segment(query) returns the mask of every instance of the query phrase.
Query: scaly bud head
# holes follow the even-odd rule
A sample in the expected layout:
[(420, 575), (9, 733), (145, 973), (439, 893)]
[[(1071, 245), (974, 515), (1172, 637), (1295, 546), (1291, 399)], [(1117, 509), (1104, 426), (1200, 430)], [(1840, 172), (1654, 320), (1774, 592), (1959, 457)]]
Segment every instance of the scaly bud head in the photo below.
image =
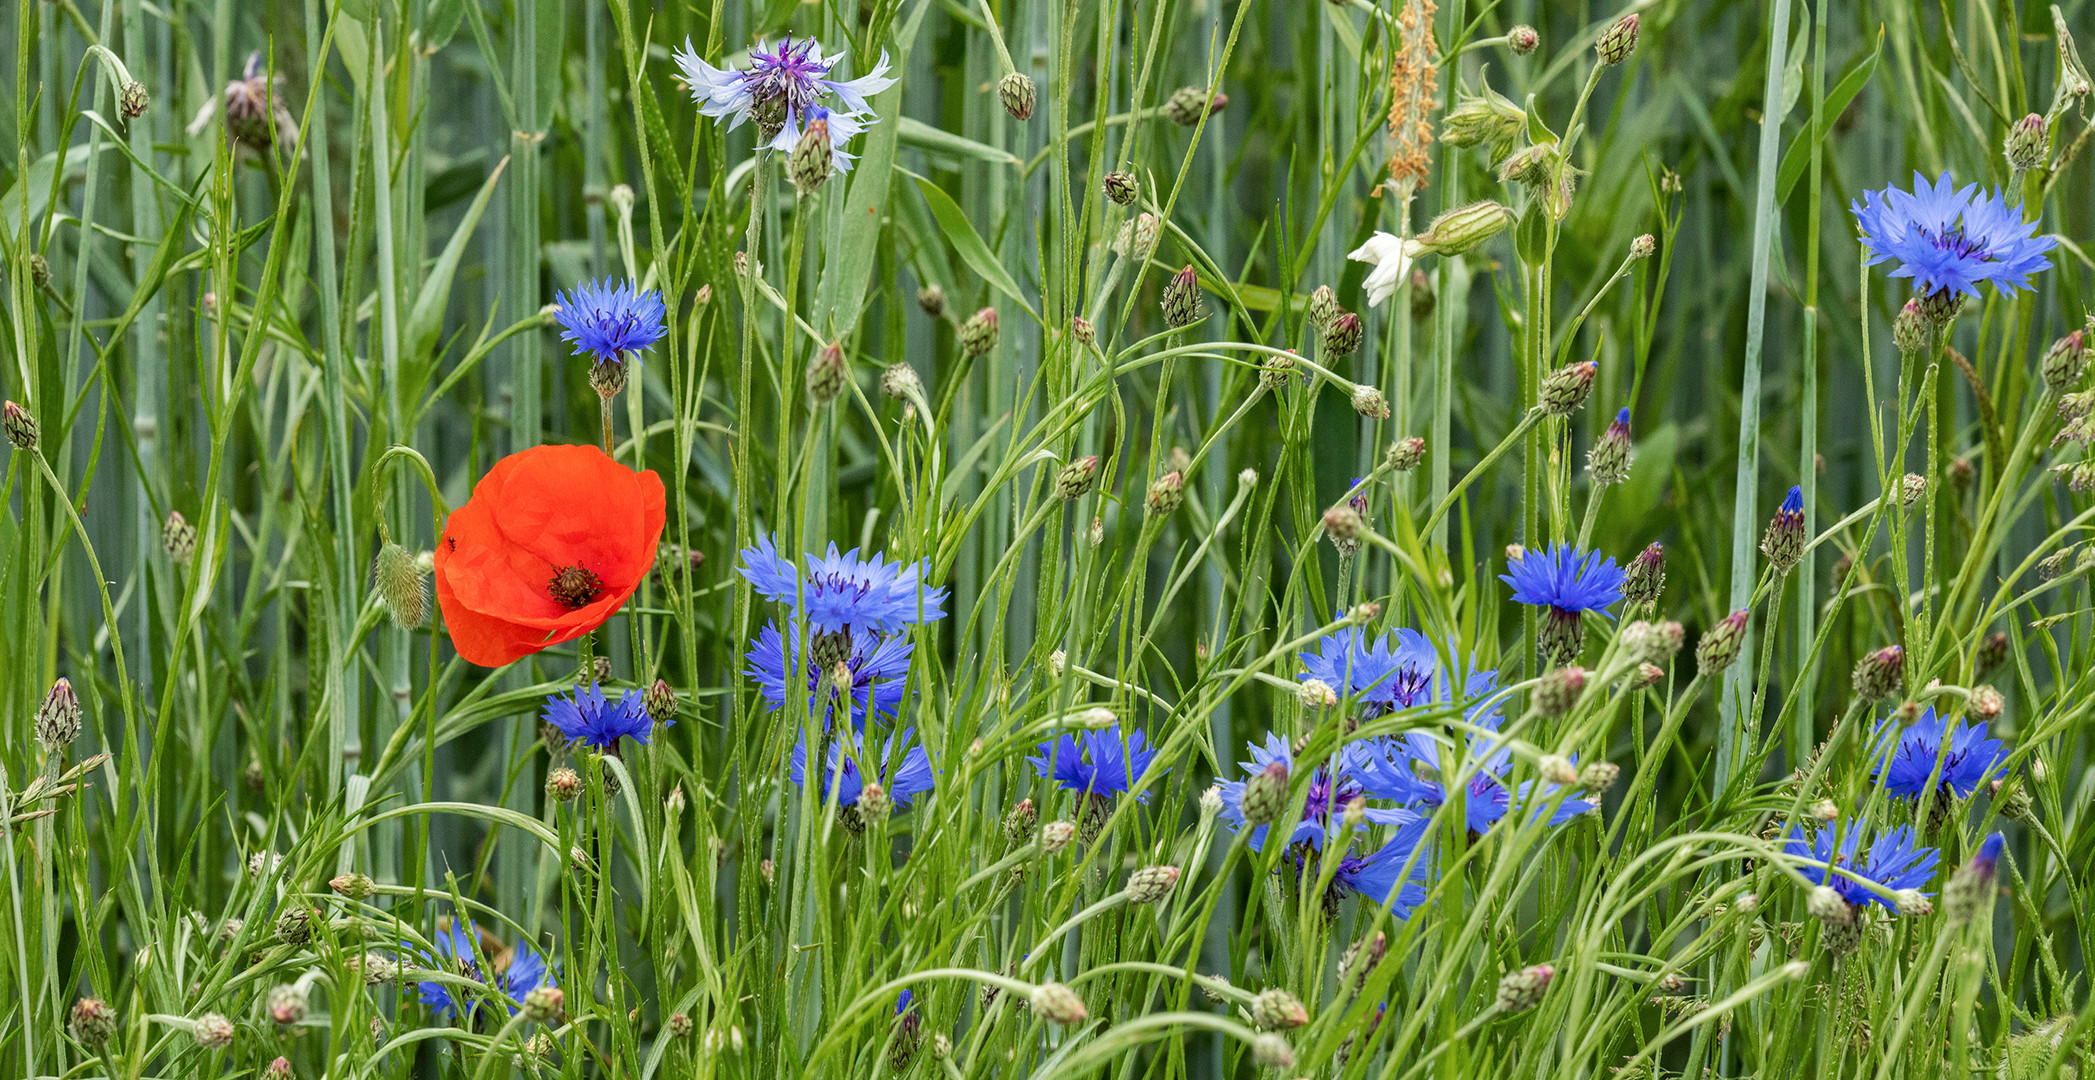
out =
[(1802, 559), (1806, 539), (1801, 486), (1793, 486), (1767, 526), (1760, 549), (1778, 573), (1787, 575)]
[(1656, 252), (1656, 238), (1651, 234), (1645, 233), (1637, 236), (1631, 243), (1629, 250), (1630, 259), (1641, 261), (1650, 257)]
[(1595, 442), (1589, 452), (1588, 462), (1589, 476), (1596, 487), (1622, 483), (1628, 478), (1632, 459), (1632, 442), (1630, 432), (1630, 410), (1624, 406)]
[(26, 407), (9, 399), (0, 408), (0, 417), (4, 417), (4, 429), (9, 442), (18, 449), (31, 452), (37, 448), (39, 439), (39, 426)]
[(1268, 354), (1263, 360), (1259, 379), (1260, 387), (1269, 390), (1276, 390), (1287, 383), (1298, 363), (1296, 358), (1291, 352), (1280, 354)]
[[(1534, 707), (1545, 717), (1560, 717), (1568, 714), (1576, 705), (1583, 693), (1587, 682), (1587, 673), (1577, 666), (1562, 666), (1547, 671), (1537, 683), (1533, 700)], [(1555, 781), (1563, 784), (1570, 781)]]
[(1388, 468), (1397, 473), (1407, 473), (1422, 463), (1426, 455), (1426, 442), (1424, 438), (1415, 436), (1395, 440), (1386, 451), (1384, 460)]
[(1540, 393), (1540, 404), (1548, 414), (1561, 417), (1567, 416), (1581, 407), (1591, 391), (1598, 374), (1598, 362), (1589, 360), (1569, 363), (1553, 372), (1543, 381)]
[(1082, 316), (1073, 316), (1071, 320), (1071, 337), (1082, 347), (1089, 349), (1095, 342), (1095, 328), (1089, 320)]
[(1997, 832), (1988, 836), (1971, 859), (1953, 875), (1944, 892), (1945, 913), (1953, 924), (1961, 925), (1971, 922), (1989, 903), (1996, 889), (1998, 862), (2004, 847), (2004, 836)]
[(833, 342), (820, 347), (806, 372), (808, 392), (817, 405), (826, 405), (838, 395), (846, 384), (848, 374), (840, 344)]
[(652, 722), (660, 724), (673, 719), (678, 711), (678, 702), (675, 690), (664, 680), (659, 678), (642, 691), (642, 701), (644, 709)]
[(1057, 495), (1065, 499), (1075, 499), (1088, 492), (1094, 484), (1100, 463), (1097, 455), (1086, 455), (1067, 464), (1057, 473), (1056, 486)]
[(881, 380), (881, 390), (886, 397), (907, 400), (922, 393), (922, 384), (915, 370), (906, 362), (897, 361), (883, 369)]
[[(1372, 386), (1363, 384), (1355, 386), (1350, 399), (1351, 405), (1357, 413), (1367, 418), (1380, 420), (1390, 418), (1391, 412), (1386, 399), (1380, 390)], [(1353, 316), (1341, 316), (1340, 322)]]
[(1579, 772), (1567, 756), (1551, 754), (1541, 756), (1537, 763), (1538, 774), (1547, 782), (1562, 787), (1566, 787), (1576, 784)]
[(2041, 114), (2030, 113), (2010, 126), (2004, 141), (2003, 151), (2009, 167), (2018, 173), (2041, 167), (2046, 162), (2048, 135), (2045, 118)]
[(1626, 569), (1622, 591), (1624, 598), (1632, 605), (1654, 607), (1662, 592), (1665, 578), (1663, 545), (1654, 541), (1635, 557)]
[(1164, 287), (1161, 305), (1166, 324), (1175, 329), (1181, 329), (1199, 321), (1205, 315), (1202, 295), (1194, 268), (1189, 263)]
[(308, 999), (305, 992), (292, 983), (275, 986), (266, 997), (266, 1009), (271, 1019), (280, 1026), (295, 1025), (304, 1019), (308, 1010)]
[(1037, 96), (1037, 92), (1033, 79), (1023, 74), (1015, 71), (1005, 75), (1000, 81), (998, 87), (1000, 100), (1007, 113), (1019, 121), (1029, 121), (1034, 112)]
[(1977, 674), (1982, 677), (2000, 667), (2007, 660), (2010, 646), (2008, 635), (2003, 631), (1994, 631), (1984, 638), (1976, 651), (1974, 664)]
[(560, 1018), (564, 1011), (564, 994), (558, 986), (540, 985), (527, 992), (523, 998), (521, 1014), (525, 1020), (541, 1023), (551, 1023)]
[(1139, 193), (1139, 183), (1132, 172), (1122, 170), (1108, 173), (1102, 183), (1102, 192), (1114, 203), (1122, 206), (1133, 205)]
[(1275, 759), (1247, 781), (1243, 790), (1240, 809), (1248, 825), (1254, 827), (1276, 821), (1286, 809), (1289, 771), (1286, 763)]
[(994, 350), (999, 340), (998, 314), (993, 307), (983, 307), (963, 323), (958, 334), (959, 345), (964, 354), (971, 357), (980, 357)]
[(1506, 36), (1507, 46), (1516, 56), (1526, 56), (1532, 54), (1539, 46), (1539, 34), (1534, 27), (1521, 24), (1508, 29)]
[(1588, 763), (1580, 770), (1577, 780), (1577, 786), (1588, 794), (1597, 796), (1613, 786), (1620, 774), (1620, 767), (1610, 762), (1601, 761)]
[(1251, 1019), (1256, 1028), (1266, 1031), (1284, 1030), (1301, 1027), (1309, 1023), (1309, 1014), (1301, 1001), (1285, 989), (1275, 987), (1261, 992), (1253, 1000), (1250, 1006)]
[(2087, 349), (2085, 343), (2087, 335), (2083, 330), (2076, 330), (2053, 343), (2044, 356), (2041, 366), (2041, 373), (2046, 385), (2055, 393), (2063, 394), (2077, 384), (2085, 368)]
[(583, 788), (583, 782), (579, 774), (572, 768), (561, 766), (548, 771), (545, 787), (546, 795), (558, 802), (571, 802), (579, 796)]
[(1356, 540), (1364, 527), (1364, 522), (1359, 512), (1350, 505), (1340, 504), (1325, 511), (1322, 519), (1324, 530), (1337, 543), (1349, 543)]
[(1386, 934), (1377, 930), (1371, 937), (1363, 938), (1351, 944), (1342, 956), (1339, 967), (1339, 977), (1342, 983), (1357, 991), (1361, 988), (1386, 955), (1388, 944)]
[(191, 1023), (192, 1037), (199, 1048), (209, 1051), (224, 1049), (232, 1044), (236, 1030), (232, 1022), (222, 1014), (205, 1013)]
[(1541, 1001), (1554, 976), (1554, 966), (1542, 964), (1524, 968), (1506, 975), (1499, 982), (1497, 992), (1497, 1009), (1503, 1013), (1516, 1013), (1531, 1009)]
[(1026, 843), (1032, 839), (1037, 823), (1037, 813), (1034, 803), (1030, 798), (1019, 800), (1006, 814), (1001, 824), (1002, 830), (1007, 841), (1014, 846)]
[(81, 997), (72, 1007), (69, 1017), (69, 1029), (76, 1040), (91, 1050), (105, 1045), (113, 1035), (117, 1026), (116, 1012), (112, 1006), (94, 997)]
[(1853, 669), (1853, 688), (1858, 697), (1873, 701), (1889, 697), (1899, 689), (1903, 680), (1904, 649), (1898, 645), (1891, 645), (1872, 652), (1862, 658)]
[(1918, 298), (1912, 298), (1907, 301), (1894, 321), (1893, 328), (1894, 343), (1902, 356), (1915, 356), (1925, 351), (1931, 340), (1933, 330)]
[(923, 285), (917, 290), (916, 298), (921, 310), (928, 316), (935, 319), (944, 317), (947, 305), (947, 297), (944, 289), (938, 284), (934, 282)]
[(830, 178), (832, 167), (832, 151), (827, 114), (809, 120), (789, 156), (788, 173), (798, 193), (803, 196), (811, 194)]
[(1066, 820), (1059, 820), (1048, 824), (1041, 829), (1040, 839), (1042, 851), (1046, 854), (1053, 855), (1068, 847), (1075, 837), (1076, 827), (1074, 823)]
[(196, 539), (196, 531), (178, 510), (170, 512), (163, 526), (162, 541), (164, 551), (172, 561), (178, 564), (186, 564), (194, 554)]
[(1358, 314), (1340, 311), (1335, 314), (1324, 324), (1319, 337), (1320, 344), (1325, 355), (1331, 358), (1342, 358), (1350, 355), (1360, 347), (1364, 337), (1364, 329)]
[(34, 730), (37, 738), (48, 753), (58, 753), (71, 744), (78, 736), (82, 728), (83, 709), (67, 678), (61, 677), (56, 680), (42, 700), (35, 717)]
[(1227, 96), (1218, 92), (1212, 93), (1200, 87), (1186, 86), (1174, 92), (1163, 107), (1164, 114), (1174, 123), (1183, 127), (1194, 127), (1205, 117), (1224, 110), (1228, 103)]
[(1321, 284), (1314, 289), (1306, 307), (1306, 312), (1310, 325), (1321, 333), (1340, 312), (1335, 293), (1329, 285)]
[(1176, 469), (1161, 475), (1149, 485), (1144, 504), (1150, 513), (1160, 516), (1169, 515), (1178, 509), (1184, 498), (1184, 475)]
[(1297, 1057), (1285, 1038), (1276, 1033), (1269, 1032), (1258, 1035), (1252, 1042), (1252, 1058), (1258, 1066), (1275, 1069), (1289, 1069), (1296, 1065)]
[(1633, 54), (1637, 46), (1639, 34), (1639, 15), (1632, 13), (1621, 18), (1601, 34), (1595, 46), (1599, 61), (1605, 65), (1619, 64)]
[(361, 901), (373, 895), (376, 887), (374, 881), (369, 876), (359, 872), (349, 872), (337, 876), (329, 881), (330, 888), (339, 895), (354, 901)]
[(150, 96), (146, 87), (137, 81), (127, 81), (122, 86), (120, 92), (120, 110), (126, 119), (135, 119), (142, 116), (148, 110), (150, 103)]
[(1130, 903), (1147, 904), (1158, 902), (1169, 896), (1181, 877), (1180, 868), (1174, 865), (1164, 864), (1142, 867), (1131, 873), (1125, 891)]
[(1071, 988), (1061, 983), (1047, 982), (1036, 987), (1031, 994), (1030, 1004), (1033, 1011), (1047, 1021), (1063, 1026), (1070, 1026), (1082, 1022), (1088, 1014), (1084, 1003)]
[(2005, 699), (2001, 692), (1990, 685), (1982, 685), (1973, 689), (1967, 704), (1967, 713), (1972, 719), (1982, 722), (1989, 722), (1999, 717), (2005, 709)]
[(1696, 656), (1700, 673), (1706, 677), (1714, 677), (1729, 668), (1737, 659), (1742, 647), (1748, 620), (1748, 612), (1742, 609), (1734, 612), (1703, 633), (1698, 643)]

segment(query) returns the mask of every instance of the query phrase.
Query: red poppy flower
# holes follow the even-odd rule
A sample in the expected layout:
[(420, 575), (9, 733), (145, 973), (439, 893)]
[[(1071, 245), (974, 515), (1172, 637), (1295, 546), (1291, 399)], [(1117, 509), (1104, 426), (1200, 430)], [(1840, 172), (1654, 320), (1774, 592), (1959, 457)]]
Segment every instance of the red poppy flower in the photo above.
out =
[(621, 608), (653, 565), (665, 519), (665, 488), (656, 473), (632, 471), (593, 446), (544, 445), (502, 458), (476, 486), (468, 502), (448, 516), (435, 552), (436, 594), (454, 646), (463, 659), (492, 668), (589, 633)]

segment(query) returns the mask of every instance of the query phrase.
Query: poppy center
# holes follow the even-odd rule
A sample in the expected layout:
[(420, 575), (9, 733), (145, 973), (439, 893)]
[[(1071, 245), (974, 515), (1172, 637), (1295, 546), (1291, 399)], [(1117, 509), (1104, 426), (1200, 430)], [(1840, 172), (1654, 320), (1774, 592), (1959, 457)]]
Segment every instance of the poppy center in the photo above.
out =
[(595, 600), (603, 591), (603, 583), (599, 575), (577, 564), (557, 568), (548, 585), (549, 594), (558, 603), (570, 609), (580, 609)]

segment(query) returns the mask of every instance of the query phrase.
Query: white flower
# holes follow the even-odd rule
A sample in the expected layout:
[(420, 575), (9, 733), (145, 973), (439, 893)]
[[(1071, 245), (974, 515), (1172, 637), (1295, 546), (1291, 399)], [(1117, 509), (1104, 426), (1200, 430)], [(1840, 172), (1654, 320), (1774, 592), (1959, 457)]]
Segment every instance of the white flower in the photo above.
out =
[(1348, 254), (1350, 260), (1367, 263), (1375, 267), (1364, 282), (1370, 308), (1376, 307), (1394, 293), (1410, 269), (1414, 254), (1404, 239), (1385, 232), (1376, 231), (1363, 245)]

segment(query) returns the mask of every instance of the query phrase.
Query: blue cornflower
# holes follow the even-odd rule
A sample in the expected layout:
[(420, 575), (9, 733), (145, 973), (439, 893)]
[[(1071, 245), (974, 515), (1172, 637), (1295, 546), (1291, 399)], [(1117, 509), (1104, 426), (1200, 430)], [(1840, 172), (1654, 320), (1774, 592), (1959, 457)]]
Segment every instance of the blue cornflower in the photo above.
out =
[[(905, 695), (904, 679), (914, 647), (905, 635), (864, 635), (853, 639), (851, 653), (844, 662), (851, 675), (850, 714), (854, 727), (864, 725), (869, 705), (874, 716), (893, 716)], [(807, 653), (804, 665), (796, 663), (803, 655), (800, 625), (793, 622), (790, 643), (774, 622), (765, 624), (746, 656), (749, 665), (744, 672), (754, 680), (770, 712), (782, 709), (786, 702), (787, 672), (797, 666), (803, 666), (809, 712), (822, 712), (815, 697), (823, 672), (813, 653)], [(825, 711), (818, 719), (826, 728), (831, 718)], [(831, 687), (832, 702), (838, 689)]]
[(1531, 552), (1509, 563), (1508, 572), (1499, 578), (1513, 588), (1513, 600), (1524, 604), (1542, 606), (1565, 612), (1602, 611), (1620, 599), (1624, 573), (1613, 559), (1596, 552), (1582, 552), (1568, 545), (1556, 544), (1543, 553)]
[(1998, 190), (1982, 194), (1976, 184), (1955, 190), (1947, 172), (1932, 186), (1916, 171), (1912, 193), (1892, 188), (1865, 192), (1862, 202), (1850, 204), (1869, 254), (1865, 266), (1895, 260), (1900, 266), (1889, 276), (1913, 278), (1918, 293), (1976, 296), (1978, 283), (1990, 281), (2006, 294), (2028, 287), (2029, 276), (2052, 265), (2044, 255), (2058, 244), (2055, 237), (2034, 235), (2038, 223), (2023, 220), (2019, 210), (2008, 206)]
[(608, 277), (601, 282), (582, 282), (566, 294), (556, 294), (557, 320), (565, 329), (561, 339), (575, 343), (577, 355), (591, 354), (600, 362), (622, 361), (626, 355), (646, 350), (665, 336), (664, 306), (658, 290), (639, 291), (630, 281), (615, 283)]
[[(1329, 911), (1348, 893), (1359, 894), (1372, 903), (1389, 906), (1392, 918), (1400, 920), (1407, 918), (1428, 897), (1422, 883), (1426, 877), (1425, 860), (1420, 856), (1407, 879), (1403, 869), (1428, 832), (1429, 819), (1404, 811), (1395, 811), (1410, 819), (1400, 823), (1394, 836), (1380, 848), (1364, 855), (1348, 852), (1340, 861), (1325, 900)], [(1305, 873), (1316, 868), (1317, 863), (1299, 864), (1298, 870)]]
[[(648, 745), (653, 722), (645, 710), (642, 693), (636, 690), (624, 693), (615, 700), (607, 699), (593, 682), (588, 687), (576, 687), (571, 698), (555, 694), (547, 696), (542, 719), (560, 731), (568, 740), (580, 742), (601, 750), (611, 750), (619, 737), (629, 736), (642, 746)], [(664, 720), (664, 727), (673, 724), (674, 720)]]
[[(1441, 807), (1450, 799), (1443, 779), (1456, 774), (1459, 764), (1452, 748), (1423, 732), (1415, 731), (1368, 741), (1375, 752), (1358, 764), (1363, 783), (1403, 805), (1429, 810)], [(1554, 784), (1542, 783), (1538, 797), (1533, 780), (1510, 786), (1505, 779), (1513, 764), (1512, 755), (1493, 734), (1473, 733), (1468, 738), (1468, 758), (1475, 771), (1462, 793), (1465, 826), (1471, 834), (1482, 835), (1519, 805), (1553, 798), (1561, 788)], [(1597, 811), (1598, 803), (1566, 797), (1551, 815), (1550, 825), (1560, 825), (1584, 813)], [(1501, 720), (1496, 714), (1472, 716), (1470, 721), (1495, 733)]]
[[(1332, 820), (1355, 797), (1398, 799), (1402, 794), (1376, 782), (1377, 776), (1367, 772), (1375, 756), (1365, 743), (1353, 742), (1339, 748), (1330, 761), (1319, 763), (1313, 772), (1301, 816), (1289, 841), (1321, 850), (1327, 836), (1338, 828)], [(1248, 744), (1249, 761), (1239, 762), (1248, 777), (1256, 777), (1276, 760), (1294, 770), (1293, 752), (1286, 737), (1270, 732), (1263, 743)], [(1239, 830), (1247, 823), (1241, 806), (1246, 780), (1230, 780), (1219, 783), (1224, 819)], [(1368, 807), (1365, 813), (1368, 821), (1384, 824), (1401, 824), (1416, 816), (1399, 809)], [(1254, 829), (1248, 841), (1253, 850), (1262, 850), (1269, 827), (1262, 824)]]
[(840, 555), (833, 543), (825, 556), (807, 555), (806, 573), (779, 555), (773, 537), (765, 536), (741, 553), (744, 565), (740, 572), (761, 596), (791, 606), (805, 605), (806, 620), (820, 633), (852, 635), (890, 633), (916, 623), (942, 619), (947, 591), (921, 584), (920, 574), (928, 569), (928, 560), (912, 565), (888, 562), (877, 554), (870, 559), (861, 558), (857, 548)]
[(1947, 723), (1930, 707), (1910, 727), (1899, 724), (1895, 717), (1881, 721), (1876, 730), (1880, 746), (1872, 773), (1883, 782), (1889, 795), (1913, 799), (1927, 793), (1928, 779), (1936, 773), (1938, 757), (1942, 762), (1937, 784), (1960, 798), (1969, 797), (1983, 780), (2000, 770), (2009, 755), (2003, 742), (1988, 737), (1988, 724)]
[[(907, 806), (916, 795), (929, 791), (935, 786), (936, 776), (931, 760), (923, 747), (912, 743), (913, 729), (905, 729), (897, 733), (890, 733), (884, 742), (878, 759), (869, 759), (864, 750), (867, 741), (855, 735), (852, 752), (847, 756), (839, 739), (828, 739), (827, 764), (819, 775), (819, 797), (826, 802), (830, 796), (829, 782), (833, 776), (837, 782), (837, 802), (840, 807), (856, 806), (869, 776), (881, 784), (894, 806)], [(806, 741), (804, 735), (795, 745), (789, 774), (795, 784), (804, 786), (807, 761)]]
[[(1440, 658), (1432, 643), (1416, 630), (1400, 627), (1376, 639), (1362, 629), (1348, 626), (1320, 640), (1317, 651), (1297, 654), (1306, 669), (1297, 679), (1322, 681), (1340, 695), (1354, 697), (1360, 702), (1363, 715), (1370, 718), (1425, 704), (1450, 701), (1449, 680), (1440, 669)], [(1464, 697), (1474, 697), (1490, 693), (1495, 686), (1495, 671), (1470, 671), (1465, 680)]]
[(1109, 729), (1088, 730), (1076, 735), (1064, 735), (1038, 745), (1040, 755), (1028, 758), (1040, 777), (1055, 781), (1059, 787), (1086, 795), (1105, 797), (1132, 793), (1140, 801), (1148, 801), (1148, 793), (1134, 793), (1134, 789), (1157, 755), (1141, 730), (1123, 734), (1118, 724)]
[[(1801, 827), (1792, 827), (1784, 850), (1790, 857), (1832, 864), (1891, 892), (1917, 888), (1929, 882), (1940, 858), (1936, 848), (1918, 846), (1913, 828), (1900, 825), (1877, 838), (1862, 857), (1857, 857), (1864, 826), (1851, 823), (1844, 830), (1838, 822), (1822, 825), (1808, 836)], [(1831, 874), (1821, 866), (1799, 865), (1800, 874), (1815, 884), (1831, 886), (1852, 908), (1875, 902), (1894, 914), (1899, 912), (1893, 899), (1844, 874)]]
[[(511, 952), (507, 967), (495, 978), (489, 979), (487, 966), (479, 958), (476, 933), (470, 923), (455, 924), (438, 932), (434, 941), (437, 957), (417, 948), (413, 949), (429, 968), (448, 970), (473, 981), (484, 983), (507, 999), (504, 1004), (511, 1016), (517, 1012), (526, 994), (549, 981), (550, 970), (546, 958), (527, 943), (519, 942)], [(456, 985), (425, 979), (418, 984), (419, 998), (436, 1016), (446, 1018), (471, 1014), (478, 1002), (463, 999)]]
[[(851, 136), (877, 120), (866, 99), (893, 86), (886, 53), (868, 74), (847, 81), (827, 78), (844, 53), (825, 56), (812, 38), (795, 42), (789, 35), (775, 50), (766, 51), (761, 45), (749, 51), (750, 66), (743, 70), (715, 68), (698, 57), (689, 39), (674, 59), (683, 74), (703, 115), (716, 118), (728, 117), (730, 130), (754, 119), (773, 150), (792, 150), (807, 122), (816, 118), (815, 109), (825, 109), (833, 148), (838, 148)], [(848, 172), (850, 156), (836, 149), (835, 168)], [(841, 107), (831, 112), (821, 102), (828, 95)]]

